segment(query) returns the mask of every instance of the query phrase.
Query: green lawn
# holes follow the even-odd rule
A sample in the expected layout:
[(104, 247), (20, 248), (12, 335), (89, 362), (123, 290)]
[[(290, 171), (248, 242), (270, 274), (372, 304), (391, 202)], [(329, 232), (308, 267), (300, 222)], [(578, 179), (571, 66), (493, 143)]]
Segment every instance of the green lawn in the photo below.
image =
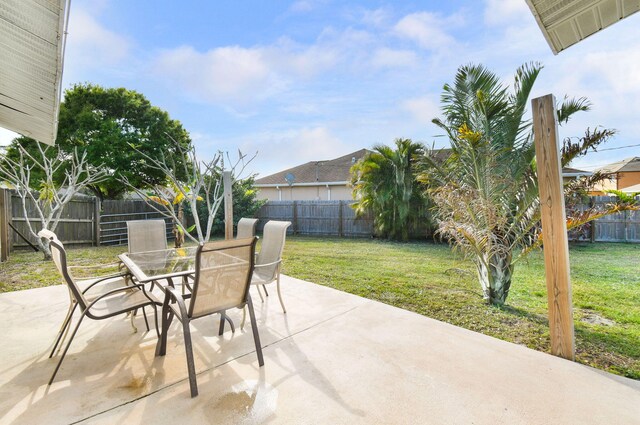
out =
[[(550, 351), (543, 260), (540, 252), (533, 253), (526, 262), (518, 264), (507, 306), (500, 308), (484, 305), (472, 265), (445, 246), (428, 243), (397, 243), (366, 239), (288, 237), (285, 252), (284, 274), (331, 287), (413, 311), (433, 318), (542, 351)], [(587, 244), (571, 247), (571, 261), (577, 356), (578, 362), (640, 380), (640, 245), (622, 244)], [(36, 253), (20, 252), (12, 255), (10, 261), (0, 265), (0, 292), (61, 283), (52, 263), (44, 263)], [(126, 247), (74, 249), (69, 254), (72, 264), (87, 264), (112, 261)]]

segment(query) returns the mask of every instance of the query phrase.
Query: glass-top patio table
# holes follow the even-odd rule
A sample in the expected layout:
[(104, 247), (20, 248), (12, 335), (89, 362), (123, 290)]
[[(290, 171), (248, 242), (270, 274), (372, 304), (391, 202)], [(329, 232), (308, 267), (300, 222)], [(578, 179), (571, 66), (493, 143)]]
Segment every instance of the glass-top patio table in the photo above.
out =
[(173, 279), (178, 278), (185, 278), (195, 272), (195, 257), (198, 246), (191, 246), (189, 247), (168, 249), (164, 250), (133, 253), (122, 253), (118, 257), (140, 283), (157, 282), (161, 280), (166, 280), (173, 287)]
[[(195, 273), (195, 257), (199, 246), (191, 246), (189, 247), (134, 253), (123, 253), (118, 256), (121, 261), (129, 270), (139, 283), (152, 283), (157, 284), (164, 292), (166, 285), (174, 287), (174, 279), (178, 278), (181, 279), (183, 294), (186, 288), (191, 290), (187, 278)], [(233, 332), (235, 332), (235, 327), (232, 320), (223, 312), (221, 312), (222, 319), (228, 321)], [(168, 294), (165, 294), (165, 302), (168, 302)], [(166, 281), (165, 285), (161, 281)]]

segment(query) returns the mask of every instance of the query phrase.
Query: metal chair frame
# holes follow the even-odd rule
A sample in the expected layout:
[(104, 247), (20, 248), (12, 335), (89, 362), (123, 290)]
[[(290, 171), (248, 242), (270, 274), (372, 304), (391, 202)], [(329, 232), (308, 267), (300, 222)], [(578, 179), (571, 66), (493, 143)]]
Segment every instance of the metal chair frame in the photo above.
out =
[[(185, 345), (186, 359), (190, 385), (191, 397), (197, 396), (198, 392), (192, 342), (190, 330), (190, 322), (196, 319), (219, 313), (222, 317), (219, 328), (219, 335), (223, 334), (226, 320), (231, 324), (232, 332), (234, 329), (233, 324), (226, 315), (226, 310), (230, 308), (248, 308), (251, 322), (253, 335), (259, 366), (263, 366), (264, 362), (254, 309), (249, 291), (254, 265), (256, 237), (249, 238), (201, 244), (196, 252), (195, 275), (191, 294), (182, 294), (173, 287), (164, 287), (165, 295), (161, 315), (162, 331), (156, 349), (156, 356), (164, 356), (166, 352), (168, 329), (176, 315), (182, 324)], [(240, 302), (236, 305), (213, 310), (200, 314), (194, 312), (198, 297), (201, 277), (201, 257), (203, 252), (220, 251), (231, 248), (241, 248), (246, 247), (250, 249), (249, 264), (246, 280)], [(185, 300), (190, 299), (188, 307)]]
[[(56, 251), (59, 257), (56, 266), (67, 284), (72, 301), (62, 326), (56, 338), (53, 348), (49, 357), (52, 357), (58, 345), (70, 327), (73, 314), (78, 306), (82, 313), (69, 338), (48, 384), (51, 385), (82, 322), (85, 317), (95, 320), (101, 320), (106, 319), (142, 308), (147, 328), (149, 330), (148, 321), (143, 307), (149, 306), (153, 307), (157, 332), (158, 326), (156, 304), (147, 294), (142, 284), (127, 285), (125, 280), (126, 274), (109, 275), (95, 280), (85, 290), (80, 289), (69, 273), (68, 269), (65, 249), (54, 233), (43, 229), (38, 235), (49, 240), (50, 248)], [(147, 300), (103, 315), (92, 313), (92, 307), (106, 298), (125, 292), (130, 292), (136, 290), (142, 292)], [(117, 277), (121, 277), (125, 285), (102, 293), (89, 301), (85, 296), (95, 286), (106, 281)]]

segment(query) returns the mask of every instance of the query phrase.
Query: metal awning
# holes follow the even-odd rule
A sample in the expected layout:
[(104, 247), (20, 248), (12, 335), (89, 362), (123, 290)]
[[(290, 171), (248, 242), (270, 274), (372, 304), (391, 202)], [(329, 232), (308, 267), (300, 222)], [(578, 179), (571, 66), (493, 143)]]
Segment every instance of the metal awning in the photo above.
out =
[(0, 126), (50, 145), (54, 144), (56, 138), (61, 86), (66, 29), (70, 0), (1, 0), (0, 5)]
[(526, 0), (542, 32), (555, 55), (561, 51), (597, 32), (640, 10), (640, 0)]

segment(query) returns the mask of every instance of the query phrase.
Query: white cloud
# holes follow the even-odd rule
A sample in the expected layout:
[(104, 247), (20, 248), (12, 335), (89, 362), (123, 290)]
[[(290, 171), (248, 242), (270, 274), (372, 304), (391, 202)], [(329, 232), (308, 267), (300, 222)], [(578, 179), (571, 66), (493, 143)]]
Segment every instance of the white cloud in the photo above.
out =
[(387, 48), (379, 48), (373, 53), (372, 62), (373, 66), (382, 68), (403, 67), (415, 66), (418, 59), (416, 53), (410, 50), (395, 50)]
[(636, 92), (640, 91), (640, 50), (638, 50), (639, 44), (633, 47), (629, 46), (625, 49), (606, 51), (601, 51), (587, 54), (581, 66), (581, 68), (599, 76), (616, 92), (622, 94), (632, 91)]
[(485, 0), (484, 21), (486, 25), (493, 26), (502, 26), (505, 24), (512, 24), (515, 22), (522, 21), (531, 17), (531, 13), (529, 8), (524, 0)]
[(289, 130), (281, 133), (263, 134), (261, 137), (253, 140), (260, 140), (244, 144), (243, 151), (258, 151), (260, 160), (268, 162), (275, 161), (281, 162), (285, 159), (281, 156), (286, 153), (286, 157), (291, 159), (289, 162), (294, 162), (292, 166), (313, 160), (330, 159), (339, 156), (335, 152), (342, 152), (343, 142), (337, 137), (331, 133), (329, 129), (323, 126), (316, 126)]
[(420, 123), (425, 124), (431, 124), (433, 118), (436, 118), (440, 113), (439, 105), (436, 96), (424, 96), (405, 100), (401, 105), (402, 109), (410, 113), (413, 118)]
[(259, 171), (261, 176), (267, 175), (313, 160), (331, 159), (357, 149), (345, 143), (325, 126), (310, 126), (276, 131), (269, 130), (248, 134), (233, 138), (219, 138), (200, 133), (192, 134), (194, 142), (199, 152), (207, 152), (212, 155), (219, 150), (224, 151), (229, 151), (233, 160), (235, 153), (239, 149), (250, 157), (257, 152), (257, 156), (245, 171), (247, 175)]
[(459, 26), (462, 22), (461, 16), (457, 15), (453, 15), (446, 17), (439, 14), (427, 12), (420, 12), (405, 16), (395, 25), (394, 30), (397, 35), (414, 41), (422, 48), (430, 50), (438, 50), (449, 47), (455, 43), (455, 39), (447, 30), (451, 27)]
[(70, 15), (69, 32), (67, 40), (66, 58), (65, 68), (83, 67), (90, 68), (96, 68), (121, 64), (130, 55), (131, 45), (128, 39), (106, 28), (98, 21), (94, 15), (81, 7), (71, 9)]
[(368, 32), (349, 29), (340, 32), (327, 27), (320, 35), (315, 43), (306, 45), (298, 44), (287, 38), (280, 39), (270, 45), (249, 47), (233, 46), (217, 47), (201, 53), (190, 45), (159, 51), (148, 67), (156, 77), (166, 83), (167, 87), (179, 93), (186, 92), (191, 99), (196, 99), (201, 102), (216, 104), (237, 108), (263, 101), (287, 90), (293, 85), (301, 84), (329, 70), (336, 69), (342, 71), (350, 69), (348, 64), (362, 64), (364, 60), (358, 60), (359, 56), (369, 53), (361, 47), (371, 42), (371, 38)]
[(186, 90), (191, 97), (202, 101), (215, 103), (219, 102), (242, 103), (252, 99), (266, 97), (279, 83), (278, 78), (270, 67), (262, 49), (249, 49), (236, 46), (216, 48), (203, 53), (196, 51), (192, 46), (182, 46), (175, 49), (162, 51), (153, 62), (151, 67), (156, 75), (179, 90)]
[(380, 27), (390, 20), (391, 14), (386, 8), (380, 8), (373, 10), (366, 10), (363, 15), (362, 19), (362, 23), (376, 27)]
[(289, 11), (293, 13), (305, 13), (313, 11), (321, 2), (317, 0), (297, 0), (289, 7)]
[(7, 129), (0, 127), (0, 146), (5, 146), (9, 144), (15, 138), (20, 136), (16, 133)]

